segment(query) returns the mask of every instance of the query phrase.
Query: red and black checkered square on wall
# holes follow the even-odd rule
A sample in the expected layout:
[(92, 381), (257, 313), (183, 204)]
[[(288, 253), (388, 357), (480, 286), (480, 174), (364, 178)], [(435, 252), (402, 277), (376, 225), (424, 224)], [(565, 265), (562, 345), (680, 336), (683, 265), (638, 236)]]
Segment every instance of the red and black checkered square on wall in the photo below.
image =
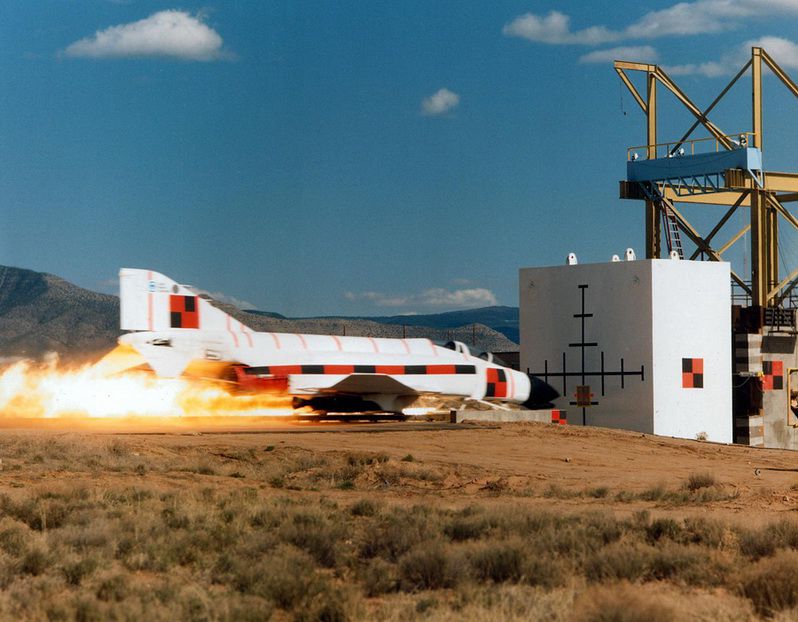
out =
[(682, 358), (682, 388), (704, 388), (704, 362), (703, 358)]
[(767, 391), (772, 390), (782, 390), (784, 387), (783, 361), (763, 361), (763, 367), (762, 388)]
[(171, 328), (188, 328), (199, 329), (199, 306), (196, 296), (170, 295), (170, 324)]

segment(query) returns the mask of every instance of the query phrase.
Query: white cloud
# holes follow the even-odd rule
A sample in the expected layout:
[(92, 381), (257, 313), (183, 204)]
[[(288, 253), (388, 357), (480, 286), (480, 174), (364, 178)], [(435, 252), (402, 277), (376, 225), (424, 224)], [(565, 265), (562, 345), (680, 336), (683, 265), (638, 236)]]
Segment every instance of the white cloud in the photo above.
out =
[(702, 75), (706, 77), (716, 77), (726, 75), (732, 72), (729, 66), (726, 62), (709, 61), (695, 64), (691, 63), (682, 65), (664, 66), (663, 69), (672, 76), (687, 75)]
[(744, 44), (746, 55), (750, 55), (750, 47), (763, 47), (773, 59), (784, 68), (793, 69), (798, 68), (798, 44), (787, 39), (773, 36), (766, 36), (759, 39), (750, 41)]
[(415, 294), (401, 295), (370, 291), (357, 293), (351, 292), (345, 292), (345, 299), (352, 301), (366, 301), (380, 307), (388, 307), (392, 308), (403, 307), (432, 308), (473, 308), (498, 305), (495, 294), (490, 290), (483, 288), (468, 288), (452, 290), (441, 288), (430, 288)]
[(66, 56), (97, 58), (152, 57), (171, 57), (183, 60), (210, 61), (224, 58), (230, 55), (222, 49), (223, 40), (219, 34), (203, 22), (201, 16), (194, 16), (185, 11), (173, 10), (163, 10), (155, 13), (144, 19), (131, 23), (112, 26), (71, 44), (63, 52)]
[(620, 30), (611, 30), (603, 26), (594, 26), (571, 32), (569, 16), (554, 10), (544, 17), (527, 12), (504, 26), (503, 33), (508, 36), (520, 37), (539, 43), (596, 45), (620, 40), (647, 39), (669, 36), (682, 36), (721, 32), (738, 28), (754, 19), (776, 15), (798, 16), (798, 0), (697, 0), (693, 2), (680, 2), (664, 9), (647, 12), (642, 18)]
[(651, 46), (623, 46), (613, 48), (593, 51), (580, 57), (579, 63), (600, 63), (611, 62), (615, 60), (633, 60), (637, 62), (653, 62), (657, 60), (658, 56), (657, 50)]
[(619, 38), (619, 34), (611, 31), (602, 26), (593, 26), (573, 33), (570, 29), (570, 17), (558, 11), (552, 11), (544, 17), (529, 13), (520, 16), (504, 26), (503, 33), (507, 36), (518, 37), (533, 41), (551, 44), (579, 44), (594, 45), (614, 41)]
[(440, 88), (437, 92), (423, 100), (422, 105), (422, 110), (425, 115), (432, 116), (442, 115), (449, 111), (458, 105), (460, 100), (460, 96), (446, 88)]
[(708, 77), (714, 77), (732, 74), (739, 70), (750, 56), (752, 47), (763, 47), (777, 63), (786, 69), (798, 69), (798, 44), (783, 38), (772, 36), (766, 36), (758, 39), (744, 42), (737, 48), (723, 55), (720, 60), (703, 62), (696, 64), (689, 64), (664, 67), (665, 71), (672, 75), (702, 75)]

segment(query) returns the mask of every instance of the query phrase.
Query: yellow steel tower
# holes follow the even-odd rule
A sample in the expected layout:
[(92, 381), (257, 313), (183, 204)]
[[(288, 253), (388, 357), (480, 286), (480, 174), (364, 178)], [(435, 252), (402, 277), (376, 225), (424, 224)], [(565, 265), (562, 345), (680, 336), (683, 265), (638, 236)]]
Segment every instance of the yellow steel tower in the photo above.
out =
[[(731, 272), (736, 285), (744, 291), (752, 308), (777, 310), (795, 306), (798, 268), (781, 277), (779, 262), (779, 227), (782, 222), (798, 230), (798, 219), (787, 205), (798, 200), (798, 174), (762, 170), (763, 123), (762, 96), (763, 63), (798, 98), (798, 86), (762, 48), (754, 47), (750, 59), (705, 110), (700, 109), (658, 65), (616, 60), (614, 69), (646, 116), (647, 124), (646, 144), (628, 151), (627, 180), (621, 181), (621, 198), (645, 200), (646, 256), (654, 259), (662, 256), (664, 232), (668, 251), (682, 256), (681, 235), (686, 236), (696, 247), (688, 258), (720, 261), (724, 253), (746, 234), (750, 232), (751, 254), (750, 275)], [(728, 92), (749, 70), (751, 75), (752, 123), (750, 132), (727, 134), (709, 119), (709, 115)], [(694, 116), (695, 121), (679, 140), (669, 143), (657, 143), (657, 90), (660, 85), (669, 91)], [(726, 210), (712, 229), (704, 236), (687, 220), (680, 204), (721, 205)], [(750, 221), (721, 245), (717, 245), (716, 236), (737, 210), (746, 208), (750, 210)], [(630, 71), (643, 72), (646, 76), (645, 93), (641, 94), (628, 75)], [(691, 140), (692, 134), (701, 125), (711, 135), (707, 140)]]

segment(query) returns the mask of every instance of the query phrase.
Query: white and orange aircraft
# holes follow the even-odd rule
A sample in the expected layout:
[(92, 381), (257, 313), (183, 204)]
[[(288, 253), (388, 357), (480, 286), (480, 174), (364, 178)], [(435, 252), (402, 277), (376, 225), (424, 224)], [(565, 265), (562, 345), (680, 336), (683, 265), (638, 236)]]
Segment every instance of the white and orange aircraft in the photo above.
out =
[(241, 390), (282, 393), (294, 396), (295, 407), (307, 405), (321, 412), (381, 411), (399, 413), (423, 394), (523, 403), (529, 399), (533, 382), (540, 381), (496, 363), (490, 355), (473, 356), (464, 344), (455, 342), (440, 346), (425, 338), (396, 339), (326, 335), (255, 332), (192, 290), (155, 271), (124, 268), (120, 272), (121, 329), (127, 332), (118, 341), (136, 350), (158, 376), (200, 375), (235, 383)]

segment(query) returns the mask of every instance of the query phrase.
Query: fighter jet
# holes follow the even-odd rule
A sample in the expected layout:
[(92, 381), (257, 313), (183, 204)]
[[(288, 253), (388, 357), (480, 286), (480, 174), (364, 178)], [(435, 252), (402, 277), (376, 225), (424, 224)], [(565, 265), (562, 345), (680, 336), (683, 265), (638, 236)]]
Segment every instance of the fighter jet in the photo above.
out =
[[(190, 288), (152, 270), (123, 268), (120, 272), (121, 330), (129, 332), (120, 337), (119, 342), (136, 350), (158, 376), (200, 375), (231, 383), (239, 390), (288, 394), (294, 397), (295, 407), (308, 406), (320, 412), (385, 412), (400, 413), (423, 395), (521, 403), (527, 402), (536, 379), (498, 364), (490, 355), (473, 356), (466, 345), (459, 342), (438, 345), (425, 338), (394, 339), (348, 336), (255, 332)], [(542, 396), (546, 402), (556, 396), (544, 391)]]

